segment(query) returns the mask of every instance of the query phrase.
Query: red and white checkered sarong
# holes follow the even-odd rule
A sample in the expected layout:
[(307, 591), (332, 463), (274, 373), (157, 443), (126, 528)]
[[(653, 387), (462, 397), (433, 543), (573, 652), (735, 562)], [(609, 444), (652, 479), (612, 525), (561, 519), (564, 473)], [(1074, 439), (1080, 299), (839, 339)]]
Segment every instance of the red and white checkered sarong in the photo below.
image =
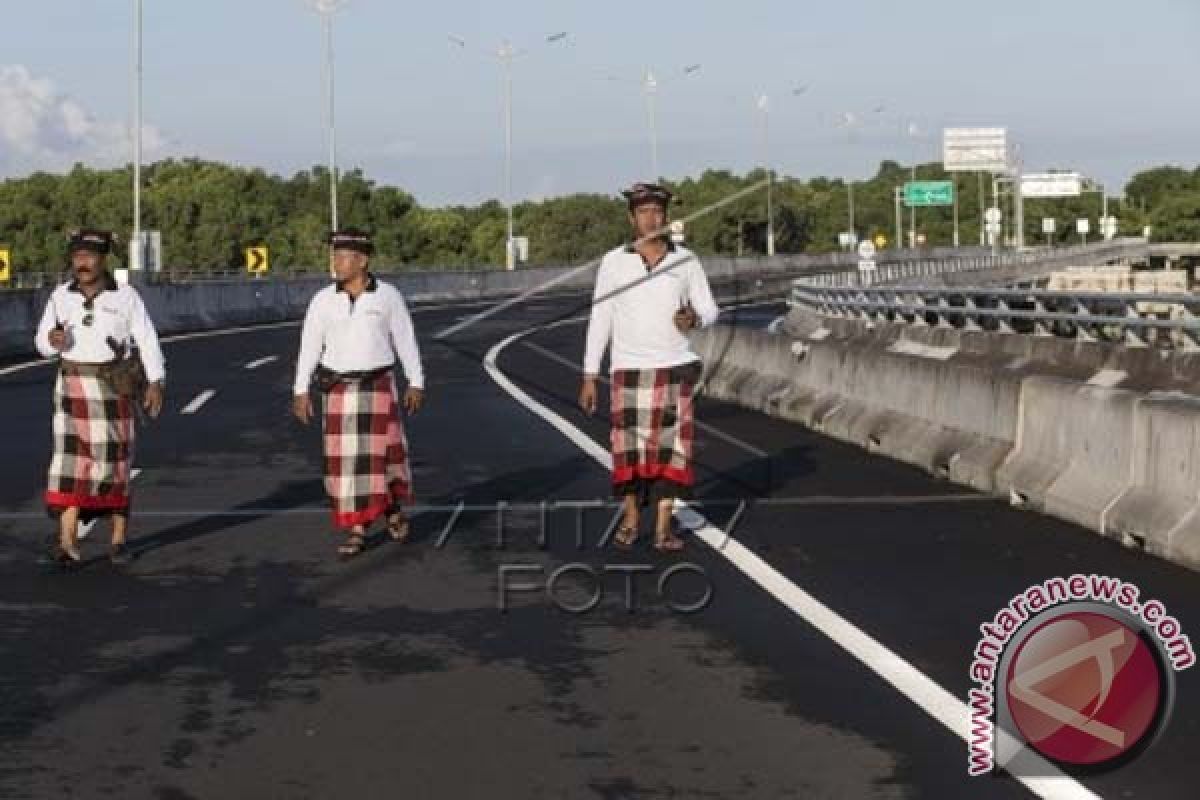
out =
[(406, 501), (412, 501), (411, 478), (405, 433), (399, 415), (399, 405), (394, 375), (388, 371), (374, 377), (339, 382), (325, 395), (323, 415), (324, 471), (325, 487), (333, 509), (334, 525), (341, 529), (368, 524)]
[(119, 395), (95, 374), (80, 374), (66, 367), (58, 376), (54, 390), (53, 435), (54, 449), (48, 475), (45, 504), (54, 513), (73, 506), (86, 511), (100, 512), (128, 510), (130, 503), (129, 491), (130, 469), (134, 443), (133, 400)]
[(694, 481), (692, 462), (694, 434), (693, 393), (700, 371), (698, 362), (668, 368), (615, 370), (611, 376), (611, 444), (613, 464), (612, 480), (619, 493), (641, 481), (667, 481), (683, 489), (690, 488)]

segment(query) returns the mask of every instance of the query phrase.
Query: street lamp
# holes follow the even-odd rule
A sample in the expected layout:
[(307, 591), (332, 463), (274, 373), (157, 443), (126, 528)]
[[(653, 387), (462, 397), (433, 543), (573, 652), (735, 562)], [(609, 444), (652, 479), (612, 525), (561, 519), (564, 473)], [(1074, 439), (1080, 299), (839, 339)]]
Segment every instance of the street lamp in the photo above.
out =
[(767, 173), (766, 199), (767, 203), (767, 225), (766, 244), (767, 256), (775, 256), (775, 236), (773, 220), (772, 190), (773, 172), (771, 165), (769, 147), (769, 116), (770, 104), (768, 95), (764, 94), (759, 95), (757, 102), (757, 108), (762, 113), (763, 135), (763, 159), (764, 167)]
[[(657, 109), (657, 97), (661, 84), (661, 80), (650, 68), (646, 68), (641, 78), (636, 81), (642, 91), (646, 106), (650, 151), (651, 180), (657, 180), (661, 177), (660, 173), (659, 160)], [(681, 72), (685, 78), (698, 72), (702, 65), (698, 63), (694, 63), (685, 67)], [(620, 76), (606, 75), (607, 80), (630, 84), (632, 80)]]
[(333, 32), (333, 16), (347, 4), (348, 0), (310, 0), (311, 7), (322, 17), (324, 36), (324, 52), (325, 58), (324, 87), (326, 106), (326, 113), (328, 152), (328, 167), (330, 186), (330, 212), (331, 230), (338, 230), (338, 212), (337, 189), (338, 180), (336, 154), (335, 97)]
[[(512, 86), (513, 62), (519, 56), (525, 55), (528, 51), (516, 49), (508, 40), (504, 40), (493, 54), (502, 66), (502, 88), (504, 112), (505, 162), (504, 173), (504, 197), (506, 215), (505, 268), (510, 271), (515, 269), (515, 255), (514, 220), (512, 194)], [(564, 41), (568, 36), (568, 32), (558, 32), (545, 37), (544, 44), (554, 44)], [(465, 39), (451, 34), (447, 36), (454, 45), (467, 50), (468, 44)]]
[(142, 245), (141, 220), (141, 167), (143, 155), (142, 150), (142, 88), (143, 84), (142, 39), (143, 0), (134, 0), (133, 15), (133, 98), (134, 111), (133, 116), (133, 233), (130, 249), (130, 270), (140, 271), (143, 266), (144, 249)]

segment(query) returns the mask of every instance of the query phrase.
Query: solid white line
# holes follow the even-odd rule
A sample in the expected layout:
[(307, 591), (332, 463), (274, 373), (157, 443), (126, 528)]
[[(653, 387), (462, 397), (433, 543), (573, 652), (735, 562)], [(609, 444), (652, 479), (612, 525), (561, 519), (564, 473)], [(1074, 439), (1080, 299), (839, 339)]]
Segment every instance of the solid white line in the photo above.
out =
[(186, 415), (195, 413), (216, 394), (216, 389), (206, 389), (198, 395), (179, 412)]
[[(93, 518), (85, 522), (79, 523), (77, 536), (80, 540), (86, 538), (92, 531), (99, 518)], [(130, 469), (130, 484), (143, 470), (135, 467)]]
[(248, 370), (253, 370), (264, 365), (278, 360), (278, 356), (274, 355), (271, 355), (254, 360), (244, 365), (244, 368)]
[[(783, 604), (890, 684), (904, 696), (964, 741), (969, 739), (970, 712), (967, 705), (851, 623), (821, 603), (685, 504), (677, 503), (676, 516), (702, 540)], [(611, 469), (611, 455), (607, 450), (559, 415), (534, 400), (504, 375), (496, 365), (498, 354), (513, 342), (538, 330), (534, 328), (511, 335), (492, 347), (485, 356), (484, 367), (491, 378), (521, 405), (544, 420), (607, 469)], [(1056, 800), (1095, 799), (1099, 797), (1027, 748), (1009, 764), (1017, 780), (1038, 797)], [(959, 767), (965, 774), (966, 752)]]

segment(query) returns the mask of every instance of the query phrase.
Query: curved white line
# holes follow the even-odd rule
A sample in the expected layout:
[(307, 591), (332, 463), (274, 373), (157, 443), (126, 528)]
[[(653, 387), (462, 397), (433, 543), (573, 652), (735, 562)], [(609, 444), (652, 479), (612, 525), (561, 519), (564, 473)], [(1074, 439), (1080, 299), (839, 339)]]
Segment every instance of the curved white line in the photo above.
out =
[[(970, 710), (967, 705), (853, 624), (817, 600), (686, 504), (677, 501), (676, 516), (682, 524), (754, 582), (881, 678), (930, 716), (965, 741), (969, 741)], [(561, 416), (536, 401), (503, 374), (496, 363), (499, 353), (514, 342), (545, 327), (539, 326), (512, 334), (492, 347), (485, 356), (483, 364), (488, 375), (520, 405), (543, 419), (607, 470), (611, 470), (611, 455), (607, 450)], [(1098, 800), (1098, 796), (1029, 749), (1009, 741), (1007, 752), (1021, 751), (1007, 765), (1015, 778), (1036, 796), (1050, 800)], [(1010, 739), (1002, 730), (996, 729), (997, 738)]]

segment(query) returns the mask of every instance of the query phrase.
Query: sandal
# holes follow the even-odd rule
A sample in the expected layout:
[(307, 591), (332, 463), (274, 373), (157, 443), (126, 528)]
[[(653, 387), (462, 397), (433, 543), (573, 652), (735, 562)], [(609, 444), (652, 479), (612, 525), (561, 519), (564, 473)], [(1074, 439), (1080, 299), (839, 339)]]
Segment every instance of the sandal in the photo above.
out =
[(358, 533), (352, 533), (347, 536), (346, 541), (341, 544), (337, 549), (338, 556), (345, 560), (355, 557), (362, 553), (365, 549), (365, 538), (364, 534)]
[(408, 517), (401, 512), (396, 512), (388, 517), (387, 530), (390, 539), (395, 542), (403, 542), (408, 539), (410, 532), (410, 526)]
[(125, 566), (133, 562), (133, 556), (126, 542), (119, 542), (111, 545), (109, 552), (109, 559), (112, 564), (118, 566)]
[(56, 542), (52, 558), (53, 562), (59, 567), (65, 570), (75, 568), (81, 565), (82, 561), (82, 557), (78, 549), (70, 549), (64, 548), (60, 542)]
[(631, 549), (639, 537), (638, 531), (637, 527), (622, 525), (616, 532), (613, 539), (614, 546), (625, 551)]
[(670, 552), (681, 552), (685, 547), (685, 543), (683, 539), (678, 536), (672, 531), (662, 536), (656, 536), (653, 546), (655, 550), (665, 553)]

